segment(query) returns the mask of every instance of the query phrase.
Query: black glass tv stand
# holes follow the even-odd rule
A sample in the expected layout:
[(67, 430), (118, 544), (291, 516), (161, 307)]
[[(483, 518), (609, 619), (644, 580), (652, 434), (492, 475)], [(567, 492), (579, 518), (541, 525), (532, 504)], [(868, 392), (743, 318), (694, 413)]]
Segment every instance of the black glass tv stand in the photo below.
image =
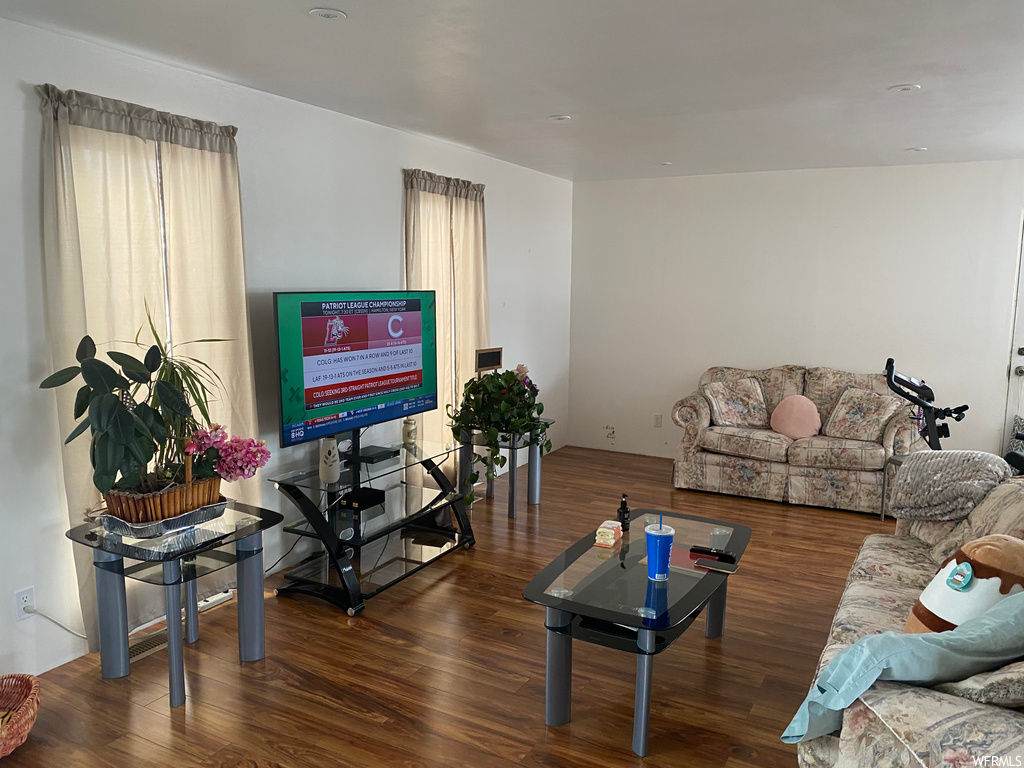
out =
[[(365, 609), (365, 601), (457, 549), (472, 547), (475, 541), (462, 497), (441, 469), (442, 464), (457, 453), (456, 445), (422, 441), (383, 447), (398, 453), (390, 458), (370, 462), (364, 457), (343, 467), (340, 483), (321, 483), (318, 468), (271, 478), (271, 482), (295, 504), (305, 519), (284, 528), (287, 533), (319, 539), (324, 549), (284, 574), (289, 583), (277, 589), (277, 595), (304, 594), (315, 596), (346, 610), (351, 617)], [(353, 491), (371, 491), (385, 501), (368, 506), (351, 503)]]

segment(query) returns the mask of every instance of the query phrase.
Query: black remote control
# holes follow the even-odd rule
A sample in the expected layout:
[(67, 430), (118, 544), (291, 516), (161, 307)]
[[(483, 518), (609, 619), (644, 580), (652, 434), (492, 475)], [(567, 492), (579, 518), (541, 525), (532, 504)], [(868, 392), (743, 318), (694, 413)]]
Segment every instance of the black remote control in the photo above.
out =
[(716, 558), (722, 562), (733, 564), (736, 562), (736, 555), (725, 550), (699, 545), (690, 546), (690, 552), (696, 554), (708, 556)]
[(695, 565), (711, 571), (727, 574), (735, 573), (738, 567), (736, 564), (713, 560), (705, 559), (701, 558), (696, 561)]

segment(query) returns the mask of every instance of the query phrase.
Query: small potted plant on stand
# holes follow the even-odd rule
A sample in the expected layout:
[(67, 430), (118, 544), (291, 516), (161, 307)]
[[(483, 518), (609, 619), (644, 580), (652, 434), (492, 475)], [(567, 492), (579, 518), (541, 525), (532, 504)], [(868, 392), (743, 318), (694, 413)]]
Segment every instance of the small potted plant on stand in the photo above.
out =
[[(486, 467), (486, 477), (493, 479), (497, 469), (505, 465), (507, 460), (499, 451), (515, 439), (517, 447), (540, 445), (542, 452), (551, 451), (551, 442), (546, 437), (548, 424), (540, 418), (545, 406), (536, 400), (539, 388), (531, 381), (527, 367), (521, 364), (515, 370), (495, 371), (467, 381), (463, 390), (462, 403), (457, 410), (448, 404), (447, 415), (452, 419), (452, 429), (455, 440), (464, 445), (472, 443), (486, 449), (486, 456), (474, 450), (472, 464), (483, 463)], [(472, 488), (479, 478), (479, 471), (470, 471), (466, 490), (466, 502), (471, 503), (473, 499)], [(474, 439), (474, 432), (480, 436), (478, 440)]]
[[(155, 341), (142, 358), (112, 350), (105, 353), (119, 369), (96, 357), (96, 343), (86, 335), (76, 351), (77, 364), (50, 375), (39, 386), (50, 389), (83, 378), (75, 400), (74, 417), (83, 419), (66, 439), (65, 445), (89, 430), (93, 483), (106, 501), (108, 514), (135, 525), (165, 520), (220, 501), (220, 481), (250, 477), (270, 458), (267, 447), (251, 438), (229, 438), (221, 425), (209, 424), (210, 391), (219, 385), (219, 378), (203, 361), (172, 354), (149, 322)], [(193, 415), (193, 408), (198, 411), (203, 424)]]

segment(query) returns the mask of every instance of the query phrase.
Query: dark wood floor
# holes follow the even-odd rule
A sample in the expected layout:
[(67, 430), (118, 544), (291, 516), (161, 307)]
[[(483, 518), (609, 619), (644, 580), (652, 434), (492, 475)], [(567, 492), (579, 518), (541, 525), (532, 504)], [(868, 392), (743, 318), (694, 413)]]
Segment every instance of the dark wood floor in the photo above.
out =
[[(202, 614), (200, 642), (185, 648), (187, 705), (173, 710), (168, 707), (166, 656), (161, 651), (134, 663), (128, 679), (102, 681), (96, 654), (43, 674), (41, 712), (28, 742), (3, 761), (4, 767), (213, 766), (479, 766), (483, 767), (714, 766), (762, 768), (796, 765), (795, 750), (778, 739), (805, 693), (853, 558), (865, 534), (892, 531), (892, 524), (863, 515), (673, 490), (669, 460), (567, 448), (545, 457), (542, 505), (520, 510), (517, 521), (506, 519), (506, 484), (499, 479), (494, 503), (478, 502), (471, 515), (478, 542), (474, 550), (457, 552), (370, 601), (365, 612), (356, 619), (316, 600), (273, 597), (274, 578), (268, 581), (266, 603), (267, 659), (242, 665), (237, 661), (236, 614), (233, 602)], [(578, 642), (574, 648), (573, 722), (557, 729), (544, 727), (544, 610), (521, 598), (523, 585), (563, 549), (613, 515), (621, 492), (629, 492), (631, 506), (669, 509), (747, 524), (754, 533), (737, 575), (731, 579), (725, 638), (705, 640), (702, 618), (655, 662), (649, 757), (642, 760), (631, 752), (635, 657)]]

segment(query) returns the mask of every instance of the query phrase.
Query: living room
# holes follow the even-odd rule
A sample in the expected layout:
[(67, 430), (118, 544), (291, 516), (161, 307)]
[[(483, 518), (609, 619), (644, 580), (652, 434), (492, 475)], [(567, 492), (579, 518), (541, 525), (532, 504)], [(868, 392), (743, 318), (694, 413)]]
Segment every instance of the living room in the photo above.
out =
[[(272, 292), (313, 288), (396, 289), (402, 282), (402, 168), (417, 168), (486, 185), (491, 342), (504, 348), (505, 364), (526, 363), (540, 387), (556, 457), (583, 475), (590, 460), (615, 468), (621, 453), (659, 458), (664, 474), (638, 469), (640, 507), (674, 500), (669, 464), (680, 438), (670, 410), (712, 365), (759, 369), (790, 363), (878, 374), (888, 357), (933, 384), (944, 404), (971, 403), (970, 417), (955, 427), (946, 447), (1002, 453), (1024, 202), (1024, 152), (1013, 130), (1023, 116), (1013, 88), (1021, 31), (1002, 6), (984, 13), (943, 4), (904, 10), (895, 26), (880, 3), (855, 15), (798, 17), (799, 3), (789, 3), (791, 28), (845, 20), (846, 36), (863, 46), (862, 59), (832, 65), (846, 77), (823, 84), (795, 52), (763, 77), (784, 83), (770, 96), (736, 92), (710, 78), (691, 94), (693, 113), (667, 146), (646, 137), (687, 93), (673, 94), (629, 124), (627, 97), (598, 112), (601, 83), (538, 98), (528, 129), (544, 142), (503, 154), (489, 146), (486, 124), (457, 137), (354, 117), (374, 96), (338, 90), (353, 110), (315, 107), (325, 76), (315, 75), (276, 96), (274, 72), (264, 73), (262, 90), (219, 75), (197, 44), (193, 57), (168, 52), (112, 28), (99, 35), (88, 10), (71, 19), (52, 3), (33, 19), (15, 2), (0, 3), (0, 118), (6, 140), (0, 152), (4, 327), (6, 460), (0, 463), (9, 494), (0, 553), (0, 575), (12, 591), (32, 584), (39, 610), (81, 629), (78, 580), (59, 481), (61, 446), (53, 400), (36, 385), (52, 369), (44, 311), (38, 84), (47, 83), (238, 127), (245, 261), (260, 434), (274, 452), (266, 476), (314, 461), (315, 447), (279, 452)], [(84, 655), (86, 643), (38, 617), (19, 621), (0, 610), (0, 672), (45, 673)], [(387, 32), (360, 30), (358, 8), (332, 28), (293, 6), (314, 46), (332, 46), (346, 35), (367, 35), (387, 47)], [(814, 519), (849, 528), (849, 539), (835, 546), (845, 575), (864, 534), (891, 530), (865, 516), (816, 510)], [(736, 502), (768, 531), (800, 529), (790, 509)], [(480, 525), (478, 549), (510, 545), (514, 536), (497, 505), (473, 520), (495, 518), (490, 545)], [(591, 498), (592, 529), (613, 515), (623, 488), (595, 484), (607, 498)], [(274, 564), (293, 543), (277, 530), (266, 534), (264, 560)], [(879, 28), (892, 27), (887, 58), (868, 42)], [(264, 482), (263, 505), (285, 511), (280, 495)], [(570, 495), (552, 487), (554, 474), (545, 474), (545, 502)], [(462, 103), (457, 108), (467, 124), (487, 122)], [(590, 165), (573, 166), (573, 153), (589, 147)], [(645, 12), (644, 29), (658, 25), (659, 8)], [(300, 610), (314, 619), (328, 607), (309, 603)], [(916, 93), (888, 90), (903, 82), (922, 85)], [(570, 20), (584, 14), (578, 3), (561, 11)], [(830, 619), (843, 585), (838, 583), (827, 610)], [(198, 22), (181, 12), (183, 34)], [(548, 562), (538, 556), (528, 563), (535, 573)], [(628, 55), (639, 56), (644, 44), (634, 39)], [(551, 759), (573, 763), (571, 748)], [(930, 22), (914, 29), (914, 12)]]

